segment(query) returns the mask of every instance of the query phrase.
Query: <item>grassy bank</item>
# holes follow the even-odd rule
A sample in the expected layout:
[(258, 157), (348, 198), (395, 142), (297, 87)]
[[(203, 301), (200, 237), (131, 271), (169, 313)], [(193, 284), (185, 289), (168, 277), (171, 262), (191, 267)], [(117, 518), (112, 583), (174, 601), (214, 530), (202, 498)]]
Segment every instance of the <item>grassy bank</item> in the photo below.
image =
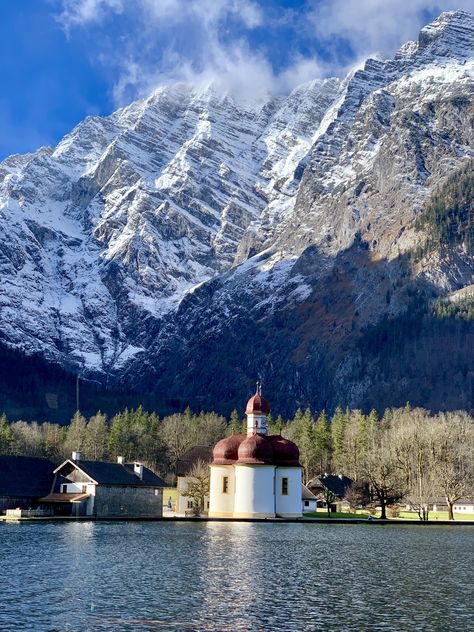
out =
[[(362, 511), (356, 513), (346, 512), (333, 512), (330, 514), (330, 518), (348, 518), (367, 519), (370, 514)], [(419, 517), (416, 512), (408, 511), (402, 511), (396, 516), (388, 516), (388, 519), (407, 520), (413, 520), (420, 521)], [(429, 512), (429, 520), (434, 521), (439, 520), (444, 521), (448, 520), (448, 511)], [(455, 521), (474, 521), (474, 514), (470, 513), (462, 514), (456, 513), (454, 517)], [(326, 510), (303, 514), (305, 517), (324, 518), (328, 517)], [(380, 514), (374, 514), (373, 518), (380, 518)]]

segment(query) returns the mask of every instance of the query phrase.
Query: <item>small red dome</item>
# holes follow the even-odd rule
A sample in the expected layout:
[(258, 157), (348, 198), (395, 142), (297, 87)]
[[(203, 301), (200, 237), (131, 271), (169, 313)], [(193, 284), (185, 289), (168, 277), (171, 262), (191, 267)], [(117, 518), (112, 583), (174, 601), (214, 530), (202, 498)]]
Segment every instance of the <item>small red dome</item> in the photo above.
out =
[(256, 434), (247, 437), (240, 445), (238, 449), (238, 463), (247, 464), (272, 464), (273, 458), (273, 451), (271, 443), (267, 436)]
[(300, 466), (299, 459), (299, 450), (296, 444), (289, 440), (284, 438), (279, 435), (274, 435), (269, 437), (273, 451), (273, 460), (275, 465), (280, 466)]
[(246, 435), (232, 435), (221, 440), (214, 446), (213, 453), (213, 464), (220, 465), (229, 465), (235, 463), (238, 458), (238, 450), (241, 443), (246, 439)]
[(250, 398), (247, 404), (245, 414), (266, 414), (270, 413), (270, 406), (267, 400), (263, 398), (260, 392), (257, 392), (254, 396)]

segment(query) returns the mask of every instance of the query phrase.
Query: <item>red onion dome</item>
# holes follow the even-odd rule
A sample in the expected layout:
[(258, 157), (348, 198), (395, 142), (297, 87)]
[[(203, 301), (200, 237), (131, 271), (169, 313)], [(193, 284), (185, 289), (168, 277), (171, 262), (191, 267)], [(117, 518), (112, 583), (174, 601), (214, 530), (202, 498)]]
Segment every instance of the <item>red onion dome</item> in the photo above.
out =
[(221, 440), (214, 446), (213, 453), (213, 464), (220, 465), (230, 465), (236, 462), (238, 458), (238, 450), (241, 443), (246, 439), (246, 435), (232, 435)]
[(296, 444), (289, 440), (284, 438), (279, 435), (273, 435), (268, 438), (272, 446), (274, 463), (277, 466), (300, 466), (299, 459), (299, 450)]
[(258, 392), (254, 396), (250, 398), (247, 404), (245, 414), (266, 414), (270, 413), (270, 406), (267, 400)]
[(272, 464), (273, 460), (273, 452), (272, 445), (267, 436), (256, 434), (247, 437), (240, 445), (238, 449), (238, 464)]

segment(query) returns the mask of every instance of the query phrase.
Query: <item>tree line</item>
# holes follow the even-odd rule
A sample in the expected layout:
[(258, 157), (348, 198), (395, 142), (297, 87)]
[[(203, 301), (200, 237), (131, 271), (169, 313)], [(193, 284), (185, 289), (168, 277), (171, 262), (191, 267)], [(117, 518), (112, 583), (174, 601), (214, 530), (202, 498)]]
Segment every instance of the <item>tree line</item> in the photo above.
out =
[(127, 462), (138, 461), (143, 462), (152, 469), (172, 481), (178, 459), (188, 450), (197, 445), (212, 445), (225, 435), (228, 424), (225, 418), (213, 412), (193, 414), (189, 408), (183, 413), (170, 415), (162, 419), (154, 412), (148, 412), (140, 405), (137, 409), (126, 409), (109, 419), (100, 411), (87, 419), (78, 411), (74, 415), (69, 424), (64, 426), (47, 422), (43, 423), (19, 421), (9, 423), (5, 414), (0, 417), (0, 454), (12, 454), (45, 457), (57, 463), (71, 456), (72, 451), (79, 451), (83, 460), (102, 460), (115, 461), (118, 456), (123, 456)]
[[(269, 434), (280, 434), (298, 444), (305, 483), (325, 473), (344, 474), (354, 482), (345, 497), (352, 506), (370, 501), (379, 504), (385, 517), (387, 507), (403, 498), (418, 512), (421, 519), (427, 519), (430, 505), (434, 498), (444, 497), (452, 519), (454, 503), (462, 497), (474, 494), (474, 418), (463, 411), (432, 414), (421, 408), (407, 407), (398, 409), (387, 409), (380, 419), (375, 410), (366, 415), (362, 411), (337, 408), (331, 416), (324, 411), (314, 416), (310, 409), (298, 410), (292, 419), (268, 416)], [(128, 461), (140, 460), (173, 484), (177, 461), (191, 448), (197, 445), (213, 445), (225, 435), (246, 433), (246, 421), (234, 410), (228, 419), (213, 412), (194, 414), (189, 408), (183, 413), (176, 413), (161, 419), (155, 413), (139, 408), (125, 410), (109, 419), (100, 412), (87, 419), (78, 411), (66, 427), (53, 424), (18, 421), (9, 423), (5, 415), (0, 417), (0, 454), (16, 454), (47, 457), (56, 462), (69, 457), (73, 450), (80, 451), (83, 459), (100, 460), (114, 460), (120, 455)]]

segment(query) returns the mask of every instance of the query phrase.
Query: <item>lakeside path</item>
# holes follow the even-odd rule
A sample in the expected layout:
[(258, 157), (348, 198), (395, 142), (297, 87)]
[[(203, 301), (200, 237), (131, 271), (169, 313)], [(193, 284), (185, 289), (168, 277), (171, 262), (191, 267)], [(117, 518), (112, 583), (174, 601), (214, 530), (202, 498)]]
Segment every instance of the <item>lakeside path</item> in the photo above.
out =
[(146, 517), (134, 518), (110, 517), (98, 518), (90, 516), (81, 516), (77, 517), (67, 516), (41, 517), (12, 517), (0, 516), (0, 522), (18, 522), (22, 521), (35, 522), (138, 522), (184, 522), (189, 523), (196, 522), (201, 523), (205, 522), (218, 523), (293, 523), (310, 524), (314, 523), (325, 524), (403, 525), (437, 526), (474, 526), (474, 521), (449, 520), (431, 520), (427, 521), (402, 519), (380, 519), (374, 518), (370, 520), (363, 518), (282, 518), (253, 519), (249, 518), (219, 518), (197, 517)]

